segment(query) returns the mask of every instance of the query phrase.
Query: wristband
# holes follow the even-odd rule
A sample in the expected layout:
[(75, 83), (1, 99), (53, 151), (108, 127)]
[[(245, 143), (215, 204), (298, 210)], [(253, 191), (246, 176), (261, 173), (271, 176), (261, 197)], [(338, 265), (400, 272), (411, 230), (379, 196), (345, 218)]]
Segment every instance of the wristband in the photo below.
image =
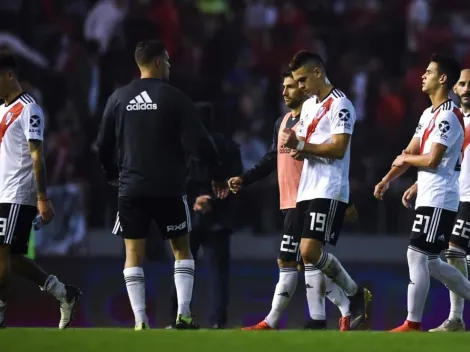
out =
[(49, 199), (47, 198), (38, 198), (38, 201), (49, 201)]
[(303, 151), (305, 145), (305, 141), (298, 141), (296, 148), (297, 151)]

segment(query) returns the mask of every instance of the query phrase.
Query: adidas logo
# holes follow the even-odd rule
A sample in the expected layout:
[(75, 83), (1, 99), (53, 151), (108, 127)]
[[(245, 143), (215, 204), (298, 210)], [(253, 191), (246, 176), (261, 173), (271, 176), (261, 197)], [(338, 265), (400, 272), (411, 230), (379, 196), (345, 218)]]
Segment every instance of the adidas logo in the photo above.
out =
[(152, 110), (157, 110), (157, 104), (152, 102), (152, 101), (150, 97), (146, 91), (143, 91), (133, 99), (132, 99), (126, 107), (126, 110), (129, 111)]
[(284, 298), (289, 298), (290, 297), (288, 292), (283, 292), (278, 294), (280, 296), (286, 297)]
[(445, 241), (445, 237), (444, 234), (441, 235), (437, 238), (441, 241)]
[(305, 285), (306, 289), (314, 288), (310, 285), (308, 284), (307, 284)]

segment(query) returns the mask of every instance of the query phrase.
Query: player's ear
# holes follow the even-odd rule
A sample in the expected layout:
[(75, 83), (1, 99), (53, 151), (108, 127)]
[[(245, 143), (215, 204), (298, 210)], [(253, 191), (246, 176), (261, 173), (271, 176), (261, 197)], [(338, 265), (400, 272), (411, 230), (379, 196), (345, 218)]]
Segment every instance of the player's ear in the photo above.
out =
[(439, 83), (444, 84), (446, 84), (448, 78), (446, 74), (442, 74), (439, 79)]

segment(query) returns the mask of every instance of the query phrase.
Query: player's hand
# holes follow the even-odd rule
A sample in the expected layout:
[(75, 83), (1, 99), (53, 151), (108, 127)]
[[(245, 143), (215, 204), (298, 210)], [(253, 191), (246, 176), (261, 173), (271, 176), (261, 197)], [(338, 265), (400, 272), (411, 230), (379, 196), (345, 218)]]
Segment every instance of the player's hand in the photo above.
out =
[(352, 204), (348, 206), (345, 213), (345, 217), (344, 218), (345, 222), (352, 223), (356, 222), (358, 219), (358, 214), (357, 210), (354, 205), (355, 204)]
[(242, 178), (237, 176), (238, 177), (233, 177), (228, 180), (228, 186), (230, 191), (235, 194), (240, 191), (241, 187), (242, 189), (243, 180)]
[(393, 161), (392, 167), (402, 167), (405, 163), (406, 165), (406, 154), (402, 153), (401, 155), (397, 156), (394, 162)]
[(303, 153), (294, 149), (292, 149), (290, 153), (290, 156), (296, 160), (303, 161), (305, 157)]
[(416, 183), (409, 188), (405, 191), (402, 198), (402, 202), (405, 207), (410, 209), (411, 208), (412, 208), (417, 195), (418, 187)]
[(219, 199), (224, 199), (228, 196), (229, 192), (229, 188), (227, 182), (213, 181), (212, 182), (212, 187), (213, 191)]
[(389, 183), (384, 181), (380, 181), (375, 187), (374, 192), (374, 197), (377, 199), (382, 200), (383, 198), (383, 196), (388, 189), (389, 187)]
[(280, 139), (281, 144), (289, 148), (294, 149), (297, 147), (298, 141), (295, 131), (291, 129), (286, 128), (281, 132)]
[(199, 212), (203, 214), (206, 214), (212, 210), (212, 206), (211, 202), (212, 198), (210, 195), (202, 195), (197, 197), (195, 202), (193, 206), (193, 210)]
[(44, 224), (47, 224), (53, 219), (54, 215), (54, 211), (51, 203), (49, 199), (39, 199), (37, 203), (37, 206), (38, 212), (41, 217)]

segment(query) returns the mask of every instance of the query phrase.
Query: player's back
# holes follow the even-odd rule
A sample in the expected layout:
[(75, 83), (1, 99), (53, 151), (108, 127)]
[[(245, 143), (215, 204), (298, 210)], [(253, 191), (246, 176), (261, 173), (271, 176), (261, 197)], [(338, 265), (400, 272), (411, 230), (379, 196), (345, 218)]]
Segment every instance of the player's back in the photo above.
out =
[(184, 123), (185, 115), (195, 114), (195, 110), (187, 111), (186, 106), (192, 104), (184, 94), (164, 81), (157, 79), (139, 79), (115, 91), (113, 100), (115, 108), (118, 163), (120, 171), (120, 195), (139, 196), (171, 196), (184, 194), (184, 185), (186, 169), (186, 158), (182, 143), (185, 138), (190, 138), (184, 134)]
[(11, 203), (29, 205), (36, 205), (36, 187), (32, 167), (32, 161), (28, 144), (28, 140), (34, 139), (43, 140), (44, 121), (43, 112), (32, 97), (25, 93), (23, 93), (7, 105), (1, 104), (0, 109), (0, 203)]
[(455, 211), (458, 209), (459, 197), (459, 181), (462, 148), (464, 139), (464, 129), (462, 116), (460, 111), (452, 101), (448, 100), (435, 109), (429, 108), (425, 110), (421, 118), (419, 127), (421, 135), (421, 154), (425, 154), (430, 152), (433, 143), (438, 143), (447, 147), (440, 164), (435, 169), (427, 168), (418, 168), (418, 191), (416, 207), (425, 206), (430, 206)]
[[(307, 142), (315, 144), (321, 144), (330, 142), (334, 134), (347, 134), (352, 135), (355, 121), (355, 111), (351, 102), (344, 93), (334, 87), (329, 95), (319, 102), (312, 99), (307, 100), (303, 105), (298, 135), (305, 136)], [(323, 198), (339, 200), (347, 203), (349, 199), (349, 175), (350, 153), (350, 143), (346, 150), (344, 157), (340, 159), (331, 159), (308, 156), (304, 162), (298, 193), (298, 202), (317, 198)]]

